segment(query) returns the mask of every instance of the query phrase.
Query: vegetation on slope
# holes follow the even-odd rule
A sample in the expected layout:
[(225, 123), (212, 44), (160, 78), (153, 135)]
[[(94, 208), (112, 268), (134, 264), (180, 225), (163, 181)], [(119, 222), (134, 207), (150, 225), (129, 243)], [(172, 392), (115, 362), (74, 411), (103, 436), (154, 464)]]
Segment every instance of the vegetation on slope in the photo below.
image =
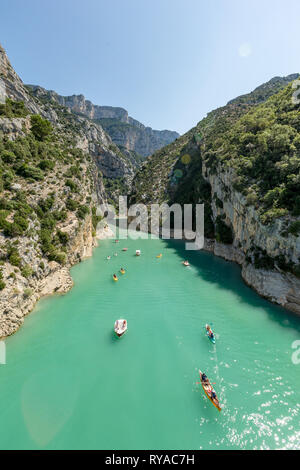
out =
[[(233, 100), (223, 107), (211, 112), (191, 130), (171, 144), (148, 158), (137, 173), (133, 183), (131, 202), (142, 202), (149, 204), (154, 202), (205, 203), (205, 236), (231, 245), (235, 236), (227, 223), (223, 211), (224, 202), (229, 199), (233, 190), (244, 194), (247, 204), (255, 207), (263, 224), (270, 225), (279, 217), (284, 217), (286, 229), (281, 234), (285, 236), (289, 234), (300, 235), (300, 223), (298, 219), (300, 211), (300, 108), (292, 103), (292, 85), (288, 83), (297, 78), (297, 74), (283, 79), (277, 78), (258, 88), (251, 93)], [(230, 186), (223, 186), (223, 200), (219, 199), (212, 191), (208, 178), (217, 172), (224, 172), (227, 168), (233, 175)], [(255, 252), (255, 265), (270, 268), (276, 262), (278, 267), (296, 272), (296, 266), (285, 263), (283, 259), (272, 260), (257, 248)], [(217, 207), (219, 215), (213, 218), (212, 203)]]
[[(40, 257), (62, 264), (66, 263), (69, 235), (61, 229), (65, 221), (76, 218), (80, 221), (91, 211), (91, 197), (85, 195), (93, 192), (91, 173), (92, 160), (80, 150), (73, 147), (63, 133), (55, 131), (49, 122), (38, 115), (30, 115), (31, 131), (23, 137), (18, 137), (14, 140), (10, 140), (0, 133), (0, 257), (2, 263), (6, 261), (20, 271), (23, 277), (27, 278), (33, 275), (31, 268), (24, 263), (19, 253), (19, 246), (28, 240), (30, 247), (36, 249)], [(12, 108), (16, 116), (16, 111), (21, 109), (23, 116), (28, 114), (23, 105), (8, 100), (6, 106), (6, 117), (10, 117)], [(5, 284), (1, 270), (0, 288), (4, 288)], [(96, 216), (93, 211), (93, 220), (96, 224)]]
[(235, 170), (234, 188), (245, 195), (249, 204), (254, 205), (259, 211), (262, 222), (266, 224), (271, 223), (275, 218), (289, 214), (296, 216), (300, 216), (300, 107), (293, 104), (292, 99), (292, 88), (291, 85), (272, 97), (266, 102), (250, 111), (240, 119), (227, 131), (206, 142), (206, 147), (201, 156), (212, 170), (220, 163)]

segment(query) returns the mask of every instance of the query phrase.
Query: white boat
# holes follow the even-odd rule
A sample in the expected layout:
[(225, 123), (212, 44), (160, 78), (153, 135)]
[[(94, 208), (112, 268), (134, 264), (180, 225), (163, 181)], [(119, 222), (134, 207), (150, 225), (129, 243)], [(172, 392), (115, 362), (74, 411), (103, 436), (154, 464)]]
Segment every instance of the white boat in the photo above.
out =
[(115, 321), (114, 330), (117, 336), (120, 337), (124, 335), (127, 330), (127, 321), (124, 319), (120, 319)]
[(136, 250), (136, 256), (140, 256), (141, 254), (141, 250)]

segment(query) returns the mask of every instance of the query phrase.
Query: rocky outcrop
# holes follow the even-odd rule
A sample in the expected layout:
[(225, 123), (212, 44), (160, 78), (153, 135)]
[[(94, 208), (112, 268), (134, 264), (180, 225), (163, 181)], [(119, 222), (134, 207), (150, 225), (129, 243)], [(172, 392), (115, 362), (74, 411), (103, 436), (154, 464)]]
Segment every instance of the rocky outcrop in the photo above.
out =
[(145, 157), (153, 153), (162, 147), (174, 141), (179, 135), (177, 132), (166, 130), (159, 131), (145, 126), (138, 121), (130, 117), (125, 109), (117, 107), (103, 106), (95, 105), (90, 101), (85, 99), (83, 95), (62, 96), (53, 91), (49, 91), (35, 85), (26, 85), (37, 98), (59, 103), (62, 106), (66, 107), (76, 114), (87, 117), (89, 119), (99, 121), (116, 145), (123, 147)]
[(79, 125), (78, 131), (76, 135), (76, 146), (86, 152), (93, 156), (96, 163), (103, 176), (114, 179), (117, 178), (124, 178), (128, 186), (130, 186), (134, 173), (134, 164), (115, 146), (110, 138), (99, 124), (79, 116), (76, 119)]
[(140, 155), (146, 157), (152, 154), (156, 151), (174, 141), (180, 135), (174, 132), (166, 130), (160, 131), (154, 130), (149, 127), (146, 127), (139, 123), (139, 126), (131, 123), (136, 121), (129, 118), (129, 124), (124, 125), (123, 123), (113, 120), (108, 121), (106, 120), (100, 120), (100, 122), (105, 129), (109, 134), (115, 144), (121, 147), (124, 147), (129, 150), (133, 150)]
[(271, 301), (278, 304), (295, 313), (300, 315), (300, 280), (291, 274), (273, 271), (261, 270), (256, 269), (252, 264), (245, 264), (242, 268), (242, 276), (246, 283), (257, 291), (261, 295)]
[[(261, 295), (269, 300), (282, 306), (300, 315), (300, 280), (292, 274), (281, 270), (275, 265), (275, 269), (271, 270), (263, 269), (256, 269), (254, 265), (247, 260), (247, 255), (251, 255), (251, 250), (256, 248), (265, 251), (266, 255), (273, 259), (280, 255), (285, 257), (287, 262), (299, 263), (300, 255), (300, 238), (291, 234), (283, 236), (283, 231), (285, 222), (282, 218), (275, 220), (272, 225), (262, 225), (255, 207), (247, 205), (245, 197), (238, 192), (232, 189), (233, 185), (234, 173), (232, 169), (225, 171), (218, 167), (217, 172), (206, 177), (210, 184), (213, 192), (223, 203), (223, 209), (219, 208), (213, 199), (212, 206), (214, 220), (219, 215), (225, 216), (224, 221), (231, 227), (234, 234), (234, 241), (232, 245), (221, 244), (213, 240), (206, 240), (205, 249), (229, 261), (236, 262), (242, 266), (242, 276), (246, 283), (253, 288)], [(203, 171), (205, 175), (206, 171), (205, 165)]]
[(214, 240), (206, 239), (204, 249), (223, 259), (239, 264), (242, 268), (241, 274), (244, 281), (260, 295), (268, 300), (281, 306), (299, 315), (300, 315), (300, 280), (290, 273), (285, 273), (279, 270), (256, 269), (254, 265), (245, 261), (245, 253), (240, 249), (232, 245), (227, 245), (219, 243)]
[[(92, 255), (92, 250), (96, 243), (96, 241), (92, 234), (92, 225), (91, 218), (89, 215), (79, 228), (78, 225), (78, 220), (74, 218), (69, 221), (60, 228), (70, 236), (68, 264), (63, 267), (55, 261), (48, 262), (44, 259), (44, 267), (40, 268), (40, 260), (39, 255), (33, 248), (33, 243), (31, 246), (31, 252), (26, 254), (27, 259), (35, 269), (35, 275), (28, 280), (19, 273), (15, 273), (15, 279), (6, 276), (14, 272), (14, 268), (9, 264), (5, 266), (5, 276), (9, 279), (6, 288), (1, 292), (0, 301), (0, 339), (16, 332), (23, 323), (26, 315), (31, 312), (38, 300), (44, 296), (54, 294), (61, 294), (65, 293), (72, 288), (73, 284), (69, 269), (74, 264)], [(25, 239), (23, 244), (28, 252), (28, 243)], [(22, 251), (22, 245), (19, 250)]]
[[(54, 138), (49, 147), (58, 142), (56, 149), (57, 157), (53, 153), (54, 165), (51, 171), (42, 172), (39, 180), (25, 178), (18, 174), (12, 173), (12, 181), (4, 187), (1, 180), (0, 199), (8, 203), (20, 196), (25, 206), (33, 210), (23, 217), (28, 226), (22, 235), (12, 234), (6, 236), (2, 225), (0, 231), (0, 256), (1, 260), (0, 275), (1, 284), (0, 303), (0, 338), (14, 333), (22, 324), (26, 315), (30, 312), (41, 297), (50, 294), (67, 292), (73, 284), (69, 271), (70, 267), (92, 254), (92, 248), (96, 245), (95, 229), (92, 219), (92, 211), (98, 203), (106, 203), (107, 197), (102, 176), (119, 177), (130, 180), (134, 168), (116, 147), (100, 125), (82, 116), (74, 114), (59, 105), (54, 107), (30, 94), (10, 64), (4, 51), (0, 46), (0, 83), (3, 103), (8, 98), (14, 101), (23, 101), (30, 114), (23, 118), (0, 116), (0, 137), (5, 143), (19, 139), (20, 152), (29, 144), (26, 138), (31, 129), (31, 115), (37, 113), (51, 121), (54, 131)], [(64, 217), (56, 219), (55, 225), (48, 233), (49, 241), (60, 255), (57, 259), (61, 264), (51, 259), (41, 245), (41, 221), (36, 209), (48, 198), (53, 198), (52, 210), (57, 214), (64, 214)], [(12, 224), (15, 220), (15, 211), (11, 207), (5, 222)], [(36, 172), (39, 161), (29, 157), (25, 162), (34, 166)], [(71, 210), (66, 207), (67, 198), (78, 204)], [(59, 243), (52, 240), (58, 234), (65, 238)], [(72, 168), (79, 172), (77, 182), (71, 173)], [(15, 250), (15, 259), (10, 258), (9, 251), (13, 246)], [(79, 208), (86, 210), (82, 214), (78, 213)], [(4, 173), (6, 168), (0, 158)], [(66, 184), (69, 179), (72, 188)], [(21, 209), (17, 216), (23, 215)]]
[[(264, 204), (264, 198), (268, 188), (273, 189), (279, 180), (281, 185), (278, 191), (285, 189), (290, 181), (298, 181), (299, 170), (298, 157), (295, 147), (290, 147), (288, 151), (278, 148), (276, 156), (272, 155), (272, 143), (264, 150), (253, 144), (259, 131), (254, 124), (257, 120), (255, 108), (260, 109), (262, 116), (273, 111), (276, 121), (264, 120), (270, 133), (276, 124), (281, 125), (280, 118), (286, 125), (289, 121), (289, 129), (294, 136), (299, 130), (299, 108), (290, 109), (291, 87), (287, 85), (299, 77), (298, 73), (284, 77), (276, 77), (247, 94), (230, 101), (227, 105), (211, 112), (191, 130), (167, 147), (160, 150), (146, 160), (136, 173), (132, 186), (131, 203), (188, 203), (205, 202), (205, 235), (210, 238), (205, 241), (205, 248), (218, 256), (241, 265), (243, 279), (264, 297), (296, 313), (300, 313), (300, 298), (299, 279), (295, 274), (299, 273), (300, 250), (300, 237), (296, 233), (300, 218), (287, 202), (283, 200), (272, 208), (271, 217), (266, 217), (267, 210)], [(254, 120), (248, 129), (240, 123), (248, 113), (248, 123)], [(236, 145), (240, 138), (249, 138), (244, 148)], [(259, 170), (255, 157), (261, 157), (265, 159)], [(276, 160), (276, 165), (272, 168), (274, 179), (267, 166)], [(289, 110), (296, 120), (290, 122), (286, 110)], [(278, 168), (287, 168), (289, 163), (289, 173), (281, 173)], [(255, 198), (251, 198), (255, 187), (258, 192)], [(296, 189), (291, 189), (289, 194), (293, 193), (297, 195)], [(257, 170), (251, 172), (252, 165)], [(293, 167), (290, 161), (296, 162)], [(264, 175), (264, 167), (268, 176)], [(248, 177), (251, 173), (250, 183)]]
[(16, 101), (24, 101), (27, 109), (33, 113), (39, 113), (40, 111), (39, 107), (33, 99), (28, 94), (26, 89), (22, 81), (17, 74), (11, 65), (5, 52), (5, 51), (0, 44), (0, 75), (1, 85), (5, 85), (3, 87), (4, 97), (10, 98)]
[(23, 118), (12, 118), (14, 119), (4, 118), (0, 117), (0, 127), (1, 131), (7, 138), (11, 140), (15, 140), (18, 137), (22, 137), (26, 135), (30, 129), (30, 119), (29, 117)]

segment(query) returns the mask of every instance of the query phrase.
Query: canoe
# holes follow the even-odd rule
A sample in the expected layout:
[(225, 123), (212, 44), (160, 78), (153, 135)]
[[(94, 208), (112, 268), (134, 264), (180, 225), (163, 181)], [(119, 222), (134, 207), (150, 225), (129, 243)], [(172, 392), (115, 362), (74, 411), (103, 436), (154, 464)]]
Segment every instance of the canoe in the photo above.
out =
[(218, 399), (217, 396), (214, 398), (213, 397), (212, 399), (211, 392), (215, 392), (216, 393), (209, 381), (208, 378), (206, 382), (205, 383), (202, 379), (202, 374), (201, 370), (199, 370), (199, 374), (202, 387), (207, 397), (210, 401), (218, 410), (220, 413), (221, 409), (220, 404)]
[(125, 247), (121, 250), (125, 252), (126, 251), (128, 251), (128, 248)]
[(125, 334), (127, 330), (127, 321), (124, 319), (118, 319), (120, 320), (116, 320), (114, 326), (114, 330), (116, 334), (119, 338)]
[(206, 330), (206, 334), (210, 341), (211, 341), (214, 345), (216, 341), (215, 340), (215, 335), (212, 337), (210, 336), (207, 329), (208, 325), (205, 326)]

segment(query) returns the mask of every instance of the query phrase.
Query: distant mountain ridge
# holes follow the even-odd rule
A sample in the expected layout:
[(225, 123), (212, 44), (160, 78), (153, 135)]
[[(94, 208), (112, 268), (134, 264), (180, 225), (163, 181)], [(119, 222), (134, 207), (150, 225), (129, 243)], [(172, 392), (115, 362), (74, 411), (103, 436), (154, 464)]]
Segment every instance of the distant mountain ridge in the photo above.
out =
[(74, 113), (84, 116), (99, 122), (112, 139), (115, 144), (128, 150), (133, 151), (142, 156), (145, 157), (150, 155), (162, 147), (169, 144), (179, 137), (178, 133), (174, 131), (164, 130), (153, 130), (152, 128), (144, 126), (143, 124), (129, 116), (128, 111), (120, 107), (116, 107), (95, 105), (90, 101), (85, 99), (84, 95), (61, 96), (54, 91), (45, 89), (36, 85), (26, 85), (37, 98), (48, 97), (48, 99), (68, 108)]
[(227, 105), (234, 104), (241, 104), (243, 103), (251, 105), (257, 105), (265, 101), (285, 86), (286, 86), (293, 81), (299, 78), (299, 74), (295, 73), (289, 75), (285, 77), (280, 77), (278, 76), (273, 78), (267, 82), (259, 86), (249, 93), (238, 97), (228, 102)]

